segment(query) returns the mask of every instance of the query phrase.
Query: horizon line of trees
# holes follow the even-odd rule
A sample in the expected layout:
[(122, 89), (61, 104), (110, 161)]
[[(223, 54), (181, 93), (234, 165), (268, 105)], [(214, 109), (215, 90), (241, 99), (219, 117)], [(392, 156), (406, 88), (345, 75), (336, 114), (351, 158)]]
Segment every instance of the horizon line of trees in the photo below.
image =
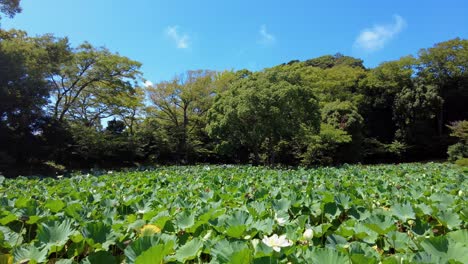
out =
[(22, 30), (0, 30), (0, 172), (6, 175), (62, 173), (67, 170), (98, 168), (130, 167), (148, 164), (235, 163), (301, 165), (309, 166), (362, 162), (366, 163), (435, 160), (447, 159), (447, 150), (452, 161), (464, 159), (468, 156), (467, 126), (468, 114), (468, 40), (456, 38), (420, 50), (417, 57), (406, 56), (394, 61), (384, 62), (374, 68), (365, 68), (362, 60), (340, 54), (328, 55), (303, 61), (295, 60), (256, 72), (246, 70), (230, 71), (192, 70), (148, 87), (143, 85), (141, 63), (86, 42), (76, 47), (71, 46), (67, 38), (59, 38), (50, 34), (32, 37)]

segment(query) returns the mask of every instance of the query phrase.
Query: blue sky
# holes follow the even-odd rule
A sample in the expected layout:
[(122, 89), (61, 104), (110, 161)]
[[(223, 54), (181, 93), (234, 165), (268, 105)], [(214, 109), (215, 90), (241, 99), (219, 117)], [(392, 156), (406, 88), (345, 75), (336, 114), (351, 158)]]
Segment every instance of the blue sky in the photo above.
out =
[(456, 37), (468, 38), (468, 1), (459, 0), (393, 1), (352, 1), (346, 0), (312, 1), (240, 0), (236, 1), (194, 0), (117, 0), (22, 0), (23, 12), (12, 19), (2, 18), (1, 27), (23, 29), (32, 35), (52, 33), (58, 36), (68, 36), (74, 46), (86, 40), (97, 46), (102, 46), (143, 63), (144, 77), (153, 82), (170, 79), (176, 74), (192, 69), (207, 69), (218, 70), (247, 68), (251, 70), (258, 70), (296, 59), (303, 60), (327, 54), (341, 53), (362, 58), (368, 67), (373, 67), (384, 61), (392, 60), (408, 54), (416, 54), (419, 49)]

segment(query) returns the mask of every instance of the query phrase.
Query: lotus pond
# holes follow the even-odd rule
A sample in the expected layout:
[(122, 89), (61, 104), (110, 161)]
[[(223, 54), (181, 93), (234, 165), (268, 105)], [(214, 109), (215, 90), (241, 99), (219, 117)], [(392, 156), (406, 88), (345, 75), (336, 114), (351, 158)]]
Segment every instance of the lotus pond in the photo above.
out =
[(0, 178), (0, 263), (243, 263), (468, 263), (468, 228), (467, 169), (447, 164), (428, 163), (368, 166), (346, 166), (338, 168), (300, 169), (289, 170), (246, 166), (212, 166), (164, 167), (149, 171), (114, 173), (101, 176), (84, 175), (58, 179)]

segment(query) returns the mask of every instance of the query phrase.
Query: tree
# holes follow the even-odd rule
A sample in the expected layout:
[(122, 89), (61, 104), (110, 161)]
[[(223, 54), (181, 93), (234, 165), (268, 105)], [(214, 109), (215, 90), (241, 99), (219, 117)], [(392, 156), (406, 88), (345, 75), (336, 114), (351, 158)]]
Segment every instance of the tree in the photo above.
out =
[(215, 72), (205, 70), (198, 70), (196, 71), (189, 71), (181, 75), (176, 77), (171, 81), (158, 83), (153, 87), (148, 88), (149, 97), (154, 107), (153, 111), (154, 115), (165, 128), (170, 137), (176, 142), (177, 149), (176, 150), (177, 156), (185, 162), (189, 161), (191, 153), (204, 152), (203, 145), (199, 137), (206, 123), (205, 116), (212, 103), (214, 91), (212, 84)]
[(0, 30), (0, 143), (1, 141), (0, 152), (8, 153), (17, 163), (27, 163), (30, 159), (39, 157), (39, 139), (35, 136), (44, 114), (43, 110), (48, 98), (50, 85), (45, 78), (47, 69), (55, 62), (55, 50), (60, 48), (63, 40), (54, 38), (48, 35), (37, 37), (28, 37), (24, 31), (13, 30), (7, 31)]
[[(332, 157), (331, 157), (334, 162), (355, 162), (361, 159), (363, 135), (363, 118), (359, 113), (357, 107), (352, 102), (346, 101), (336, 101), (327, 103), (321, 108), (322, 122), (331, 126), (335, 129), (338, 129), (343, 131), (345, 135), (350, 135), (350, 141), (343, 140), (342, 134), (337, 132), (332, 133), (330, 128), (327, 128), (328, 133), (320, 133), (327, 138), (327, 144), (334, 144), (333, 146), (337, 151), (333, 154), (334, 149), (331, 151)], [(336, 138), (337, 142), (335, 143), (330, 140)], [(338, 135), (334, 137), (327, 136), (331, 134)]]
[(135, 131), (135, 127), (142, 118), (143, 113), (144, 115), (145, 106), (144, 102), (145, 98), (145, 92), (142, 88), (136, 87), (133, 94), (125, 94), (117, 98), (120, 100), (118, 104), (119, 107), (115, 111), (128, 129), (129, 136), (133, 136)]
[(448, 151), (449, 161), (455, 162), (455, 161), (464, 159), (468, 158), (468, 121), (464, 120), (463, 121), (453, 122), (449, 127), (451, 131), (450, 136), (457, 138), (458, 142), (456, 144), (449, 146)]
[(65, 163), (68, 167), (83, 168), (95, 167), (114, 168), (129, 166), (135, 166), (135, 162), (140, 161), (143, 155), (140, 143), (132, 137), (128, 137), (124, 131), (125, 125), (121, 120), (111, 120), (104, 131), (78, 123), (70, 123), (68, 130), (69, 130), (73, 141), (72, 145), (67, 153), (65, 153), (66, 158)]
[(305, 80), (310, 82), (309, 84), (321, 102), (331, 102), (336, 100), (345, 101), (352, 101), (355, 103), (359, 103), (361, 99), (358, 93), (357, 93), (359, 81), (366, 76), (366, 72), (361, 68), (355, 68), (343, 65), (334, 67), (320, 71), (305, 69), (302, 75)]
[[(11, 18), (15, 16), (15, 14), (20, 13), (22, 10), (20, 6), (20, 0), (0, 0), (0, 12), (6, 15)], [(1, 16), (0, 18), (1, 20)]]
[(353, 58), (354, 57), (345, 56), (342, 54), (338, 53), (334, 55), (327, 55), (312, 59), (306, 60), (305, 63), (306, 66), (316, 67), (324, 69), (332, 68), (336, 66), (344, 66), (355, 67), (363, 69), (365, 69), (363, 62), (361, 59)]
[(385, 62), (381, 64), (367, 73), (366, 77), (360, 80), (358, 91), (363, 97), (359, 105), (359, 111), (362, 115), (364, 119), (365, 131), (365, 136), (371, 138), (375, 139), (385, 144), (394, 141), (395, 133), (397, 129), (393, 120), (394, 116), (394, 102), (396, 97), (404, 87), (413, 87), (413, 76), (418, 62), (413, 56), (407, 56), (395, 61)]
[(433, 136), (435, 133), (435, 120), (438, 110), (444, 101), (439, 95), (437, 87), (416, 82), (414, 86), (403, 88), (401, 92), (397, 94), (394, 104), (394, 120), (397, 128), (396, 139), (411, 145), (424, 148), (426, 153), (430, 146), (436, 146), (433, 141)]
[(451, 40), (439, 43), (428, 49), (420, 49), (419, 54), (420, 62), (419, 75), (426, 83), (437, 87), (439, 95), (444, 100), (437, 113), (437, 121), (438, 135), (442, 136), (445, 124), (454, 121), (468, 119), (468, 111), (466, 111), (466, 103), (468, 100), (468, 40), (456, 38)]
[(299, 142), (297, 138), (302, 127), (306, 127), (318, 134), (320, 119), (317, 101), (310, 88), (304, 85), (298, 75), (289, 75), (277, 70), (271, 70), (266, 72), (259, 72), (238, 80), (233, 83), (227, 91), (219, 95), (209, 113), (209, 123), (207, 129), (210, 136), (217, 140), (219, 153), (235, 157), (234, 152), (244, 149), (250, 154), (253, 162), (257, 165), (262, 159), (265, 163), (272, 164), (276, 162), (276, 155), (284, 145), (294, 146), (295, 142)]
[(88, 43), (84, 43), (75, 49), (69, 49), (69, 55), (62, 60), (59, 66), (51, 70), (48, 74), (48, 79), (53, 84), (52, 95), (52, 104), (50, 108), (52, 116), (57, 120), (62, 121), (66, 118), (73, 120), (80, 120), (84, 123), (91, 125), (98, 123), (102, 119), (117, 114), (115, 110), (119, 105), (123, 96), (132, 95), (135, 93), (134, 86), (131, 82), (138, 79), (140, 75), (139, 69), (141, 65), (140, 63), (110, 52), (104, 48), (95, 48)]
[(116, 120), (114, 117), (114, 119), (107, 122), (108, 123), (106, 128), (105, 131), (111, 134), (116, 135), (121, 135), (124, 131), (126, 126), (124, 122), (120, 120)]
[(336, 65), (332, 67), (326, 67), (323, 69), (318, 67), (308, 66), (306, 62), (299, 62), (297, 63), (280, 65), (272, 68), (271, 70), (278, 71), (301, 78), (313, 91), (321, 102), (331, 102), (337, 100), (346, 101), (353, 101), (358, 103), (360, 99), (360, 94), (356, 93), (359, 87), (359, 81), (366, 76), (366, 70), (360, 67), (352, 67), (344, 64)]
[(315, 131), (310, 131), (304, 128), (302, 137), (305, 143), (306, 147), (304, 152), (300, 154), (302, 164), (309, 166), (318, 164), (323, 165), (329, 165), (337, 162), (336, 158), (338, 149), (341, 145), (346, 144), (352, 141), (351, 136), (343, 130), (336, 128), (332, 125), (326, 123), (322, 123), (318, 135)]

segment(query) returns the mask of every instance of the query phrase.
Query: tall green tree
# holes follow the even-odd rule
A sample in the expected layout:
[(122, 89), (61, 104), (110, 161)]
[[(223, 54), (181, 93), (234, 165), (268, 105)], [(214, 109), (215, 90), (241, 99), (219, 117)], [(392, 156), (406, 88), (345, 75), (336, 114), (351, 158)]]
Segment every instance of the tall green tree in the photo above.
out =
[(363, 64), (363, 60), (344, 55), (340, 53), (338, 53), (334, 55), (327, 55), (312, 59), (307, 60), (304, 62), (306, 66), (316, 67), (324, 69), (332, 68), (336, 66), (342, 66), (355, 67), (365, 69), (364, 65)]
[(419, 146), (430, 146), (433, 139), (436, 118), (438, 111), (443, 103), (443, 99), (439, 95), (437, 87), (418, 83), (417, 83), (413, 86), (405, 87), (397, 95), (394, 104), (394, 120), (397, 128), (396, 139), (406, 142), (407, 144)]
[[(15, 16), (16, 14), (21, 12), (22, 10), (20, 6), (20, 1), (22, 0), (0, 0), (0, 12), (11, 18)], [(1, 20), (1, 15), (0, 18)]]
[(277, 155), (286, 146), (294, 146), (300, 148), (297, 137), (303, 127), (319, 133), (320, 116), (317, 101), (310, 88), (304, 85), (298, 75), (294, 74), (290, 75), (274, 70), (260, 72), (249, 75), (234, 82), (227, 91), (219, 95), (209, 113), (209, 123), (207, 128), (211, 137), (218, 141), (218, 151), (236, 157), (232, 154), (238, 151), (246, 150), (253, 162), (257, 164), (262, 161), (268, 164), (273, 164), (278, 159)]
[(465, 164), (468, 158), (468, 123), (467, 119), (462, 121), (454, 122), (449, 126), (451, 132), (450, 136), (457, 138), (458, 142), (455, 144), (448, 147), (448, 151), (449, 161), (455, 161), (464, 159)]
[(356, 162), (360, 160), (362, 154), (363, 130), (363, 119), (358, 110), (357, 106), (353, 102), (347, 101), (333, 101), (325, 104), (321, 110), (322, 118), (322, 122), (331, 126), (335, 129), (341, 130), (350, 136), (350, 141), (339, 139), (336, 145), (336, 152), (330, 154), (330, 156), (333, 160), (333, 162)]
[(9, 156), (18, 163), (25, 163), (32, 158), (40, 157), (37, 134), (44, 112), (43, 110), (49, 95), (50, 84), (45, 78), (48, 70), (55, 62), (55, 51), (60, 49), (64, 40), (54, 38), (48, 35), (37, 37), (30, 37), (23, 31), (14, 30), (6, 31), (0, 30), (0, 138), (0, 151)]
[(370, 70), (366, 75), (366, 77), (360, 80), (359, 85), (358, 93), (362, 94), (362, 99), (359, 105), (359, 111), (364, 118), (365, 132), (365, 136), (379, 141), (383, 143), (390, 143), (395, 139), (395, 135), (397, 128), (394, 122), (394, 104), (396, 96), (401, 92), (404, 87), (413, 87), (413, 77), (416, 72), (416, 67), (418, 63), (417, 59), (411, 56), (407, 56), (394, 61), (385, 62)]
[(198, 153), (206, 152), (201, 139), (206, 123), (206, 113), (212, 104), (214, 91), (213, 82), (215, 73), (208, 70), (198, 70), (187, 72), (174, 78), (173, 80), (159, 83), (154, 86), (148, 88), (149, 97), (153, 106), (152, 113), (162, 125), (172, 140), (176, 142), (176, 147), (175, 151), (179, 159), (187, 162)]
[(52, 98), (50, 107), (51, 115), (57, 120), (62, 121), (66, 119), (75, 120), (79, 120), (90, 125), (96, 124), (102, 119), (116, 114), (115, 107), (118, 107), (122, 97), (129, 95), (133, 95), (135, 91), (133, 82), (139, 80), (141, 74), (139, 70), (141, 64), (128, 58), (112, 53), (104, 48), (96, 48), (87, 42), (74, 49), (70, 49), (69, 56), (65, 57), (57, 68), (51, 70), (48, 74), (48, 79), (52, 84)]
[(437, 129), (439, 137), (448, 132), (445, 128), (447, 124), (454, 121), (468, 119), (468, 111), (466, 111), (466, 103), (468, 100), (468, 40), (456, 38), (451, 40), (439, 43), (428, 49), (421, 49), (419, 53), (420, 64), (419, 75), (427, 84), (434, 85), (438, 90), (439, 95), (443, 100), (443, 104), (441, 104), (437, 115)]
[(134, 135), (137, 126), (139, 122), (141, 122), (144, 117), (145, 111), (145, 93), (144, 88), (136, 87), (133, 94), (127, 94), (123, 96), (119, 96), (117, 104), (119, 106), (116, 110), (117, 115), (120, 119), (125, 125), (128, 130), (129, 135)]

